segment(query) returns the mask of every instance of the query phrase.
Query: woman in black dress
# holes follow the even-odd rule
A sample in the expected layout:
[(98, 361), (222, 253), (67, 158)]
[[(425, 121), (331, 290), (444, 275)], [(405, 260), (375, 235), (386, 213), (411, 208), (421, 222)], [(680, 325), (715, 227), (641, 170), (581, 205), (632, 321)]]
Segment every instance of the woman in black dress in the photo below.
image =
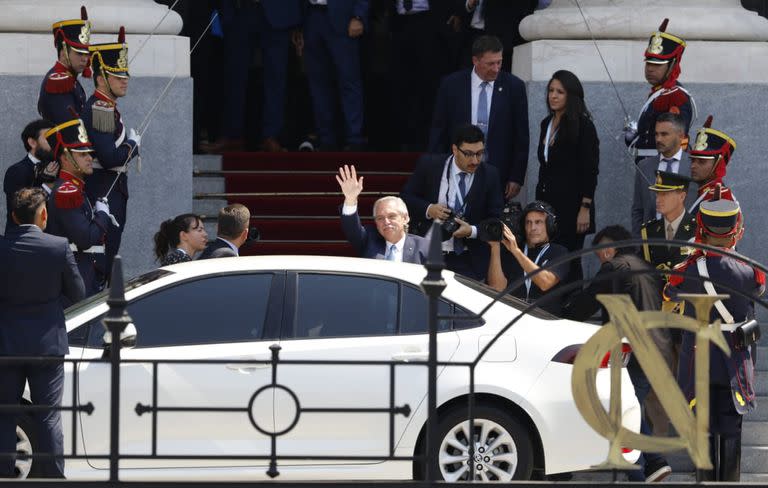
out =
[(155, 253), (160, 264), (164, 266), (193, 260), (195, 254), (204, 250), (207, 244), (208, 237), (201, 218), (194, 214), (183, 214), (162, 223), (160, 229), (154, 236), (155, 246)]
[[(548, 202), (556, 212), (558, 233), (553, 240), (571, 251), (583, 249), (585, 235), (595, 231), (595, 212), (593, 201), (597, 182), (599, 159), (599, 142), (594, 124), (584, 102), (584, 91), (578, 78), (569, 71), (561, 70), (554, 73), (547, 87), (547, 101), (549, 115), (542, 121), (538, 149), (538, 157), (540, 164), (539, 178), (536, 190), (536, 199)], [(582, 278), (580, 258), (572, 261), (570, 277), (575, 280)]]

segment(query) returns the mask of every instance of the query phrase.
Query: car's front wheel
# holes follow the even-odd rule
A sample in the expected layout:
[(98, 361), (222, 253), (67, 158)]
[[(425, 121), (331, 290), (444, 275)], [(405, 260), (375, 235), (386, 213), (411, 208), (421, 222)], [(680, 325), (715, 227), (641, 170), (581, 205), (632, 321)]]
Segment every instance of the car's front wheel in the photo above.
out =
[[(527, 428), (507, 412), (495, 407), (479, 406), (475, 409), (473, 431), (470, 435), (466, 408), (456, 408), (441, 416), (438, 429), (439, 449), (436, 458), (438, 471), (444, 480), (449, 482), (470, 481), (470, 464), (474, 464), (474, 481), (495, 481), (530, 480), (533, 470), (533, 448), (531, 438)], [(475, 448), (471, 459), (469, 455), (470, 442)]]
[(25, 416), (18, 419), (16, 430), (16, 454), (15, 467), (17, 479), (26, 479), (34, 474), (34, 463), (33, 458), (29, 457), (34, 451), (35, 440), (33, 426), (31, 418)]

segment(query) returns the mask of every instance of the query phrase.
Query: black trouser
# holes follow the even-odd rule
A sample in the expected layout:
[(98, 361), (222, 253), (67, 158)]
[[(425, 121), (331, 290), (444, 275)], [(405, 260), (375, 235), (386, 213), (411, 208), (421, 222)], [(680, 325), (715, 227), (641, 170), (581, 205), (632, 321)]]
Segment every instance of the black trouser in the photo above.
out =
[[(32, 366), (28, 365), (3, 365), (0, 369), (0, 405), (19, 405), (24, 391), (25, 382), (29, 382), (31, 401), (35, 405), (61, 406), (64, 382), (64, 371), (63, 362)], [(35, 453), (44, 454), (63, 455), (63, 435), (60, 410), (34, 412), (33, 416), (35, 423), (35, 430), (36, 438)], [(0, 415), (0, 453), (16, 453), (16, 418), (21, 415), (14, 413)], [(53, 478), (64, 478), (64, 458), (34, 458), (33, 464), (42, 477)], [(14, 477), (15, 460), (8, 457), (0, 459), (0, 477)]]
[(714, 469), (710, 471), (705, 471), (701, 473), (703, 480), (720, 481), (739, 481), (740, 475), (742, 416), (736, 410), (733, 403), (732, 394), (730, 386), (724, 386), (710, 385), (710, 455)]

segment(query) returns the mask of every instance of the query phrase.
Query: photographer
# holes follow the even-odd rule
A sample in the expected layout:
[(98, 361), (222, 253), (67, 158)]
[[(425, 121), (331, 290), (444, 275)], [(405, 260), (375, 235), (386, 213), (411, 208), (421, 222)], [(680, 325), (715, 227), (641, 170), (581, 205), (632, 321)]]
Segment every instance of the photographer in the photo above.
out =
[(477, 227), (472, 223), (478, 223), (490, 217), (499, 217), (503, 203), (499, 177), (495, 167), (482, 162), (485, 149), (483, 132), (477, 126), (467, 125), (456, 130), (451, 148), (453, 154), (447, 155), (426, 154), (421, 157), (414, 171), (402, 189), (400, 196), (406, 203), (415, 233), (422, 236), (430, 229), (433, 220), (443, 223), (443, 251), (447, 268), (457, 273), (479, 280), (484, 280), (488, 265), (488, 247), (477, 240)]
[[(50, 122), (39, 119), (29, 123), (23, 130), (21, 136), (27, 155), (20, 161), (10, 166), (6, 171), (3, 183), (4, 191), (6, 195), (6, 207), (7, 211), (5, 233), (17, 226), (11, 214), (13, 205), (13, 199), (16, 192), (23, 188), (39, 186), (45, 181), (49, 182), (54, 180), (58, 170), (58, 163), (54, 162), (48, 167), (49, 163), (54, 159), (49, 145), (44, 134), (53, 126)], [(43, 166), (47, 171), (43, 173)]]
[[(487, 284), (498, 291), (504, 290), (509, 282), (534, 272), (551, 260), (567, 254), (568, 250), (563, 246), (549, 242), (556, 230), (556, 217), (551, 207), (543, 201), (533, 201), (522, 210), (521, 226), (524, 233), (525, 245), (521, 249), (514, 234), (507, 226), (503, 225), (501, 242), (489, 240), (490, 252), (490, 261), (488, 271)], [(509, 292), (510, 294), (528, 302), (535, 302), (551, 291), (559, 284), (568, 279), (569, 263), (565, 262), (554, 267), (540, 272), (525, 280), (524, 284)], [(556, 315), (561, 314), (561, 297), (543, 298), (538, 305), (545, 310)], [(500, 243), (504, 245), (505, 251), (502, 251)]]

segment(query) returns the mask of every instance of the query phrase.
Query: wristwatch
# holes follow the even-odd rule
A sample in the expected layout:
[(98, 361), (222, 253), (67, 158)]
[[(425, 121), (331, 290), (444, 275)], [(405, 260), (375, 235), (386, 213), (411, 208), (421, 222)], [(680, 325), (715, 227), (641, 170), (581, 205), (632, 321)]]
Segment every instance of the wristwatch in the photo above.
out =
[(584, 200), (581, 204), (581, 207), (588, 209), (591, 209), (592, 205), (592, 203), (590, 202), (584, 202)]

